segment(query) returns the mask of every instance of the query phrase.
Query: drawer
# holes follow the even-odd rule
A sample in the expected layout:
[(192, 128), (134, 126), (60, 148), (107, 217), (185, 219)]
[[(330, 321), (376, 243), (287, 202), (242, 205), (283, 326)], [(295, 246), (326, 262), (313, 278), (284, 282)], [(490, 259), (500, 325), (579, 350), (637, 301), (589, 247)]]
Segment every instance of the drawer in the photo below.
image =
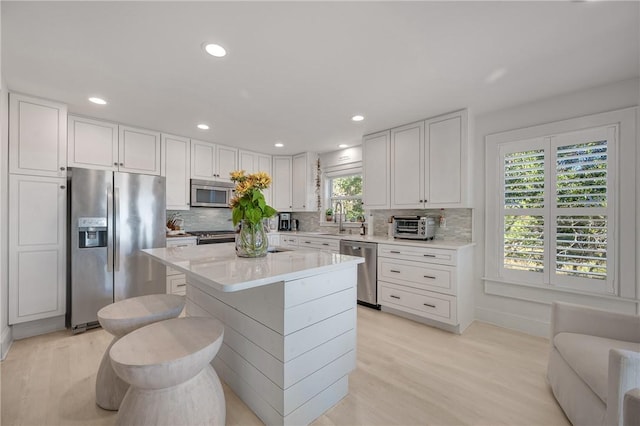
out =
[(298, 247), (306, 247), (324, 250), (339, 251), (339, 240), (333, 239), (328, 239), (309, 237), (300, 237), (298, 240)]
[(457, 325), (456, 304), (456, 297), (435, 293), (417, 290), (393, 284), (394, 283), (379, 282), (379, 302), (382, 306), (386, 306), (431, 319), (453, 325)]
[[(173, 237), (171, 238), (167, 238), (166, 243), (166, 247), (186, 247), (193, 246), (197, 245), (197, 237)], [(167, 267), (166, 272), (167, 276), (173, 275), (180, 274), (180, 272), (174, 269)]]
[(389, 281), (408, 286), (420, 289), (446, 293), (454, 295), (457, 293), (456, 284), (456, 272), (455, 267), (444, 265), (440, 265), (423, 262), (415, 262), (384, 258), (378, 258), (378, 280)]
[(167, 276), (167, 292), (171, 294), (186, 295), (186, 278), (184, 274), (175, 275)]
[(280, 238), (280, 243), (282, 246), (289, 247), (297, 247), (298, 245), (298, 237), (296, 236), (291, 236), (281, 235)]
[(378, 244), (378, 256), (400, 259), (411, 260), (419, 260), (435, 263), (449, 265), (456, 265), (456, 250), (440, 249), (425, 247), (408, 246), (385, 244)]

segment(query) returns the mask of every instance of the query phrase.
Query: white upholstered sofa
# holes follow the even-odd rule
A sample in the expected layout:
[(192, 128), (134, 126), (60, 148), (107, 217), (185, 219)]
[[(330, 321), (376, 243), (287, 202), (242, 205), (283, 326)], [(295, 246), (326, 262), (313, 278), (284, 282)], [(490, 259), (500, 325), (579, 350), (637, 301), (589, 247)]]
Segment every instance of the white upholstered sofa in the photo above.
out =
[[(547, 374), (548, 380), (556, 399), (573, 425), (623, 425), (623, 402), (626, 393), (640, 387), (640, 316), (609, 312), (572, 304), (554, 303), (552, 307), (551, 322), (551, 349)], [(633, 419), (632, 413), (627, 413), (627, 419)]]

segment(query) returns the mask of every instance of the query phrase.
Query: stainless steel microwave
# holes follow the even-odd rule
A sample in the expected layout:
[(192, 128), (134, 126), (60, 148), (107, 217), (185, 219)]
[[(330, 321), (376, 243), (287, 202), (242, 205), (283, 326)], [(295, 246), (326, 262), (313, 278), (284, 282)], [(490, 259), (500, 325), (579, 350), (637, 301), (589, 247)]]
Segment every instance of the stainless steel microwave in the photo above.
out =
[(191, 207), (207, 207), (228, 208), (234, 189), (234, 184), (230, 183), (199, 180), (191, 179)]

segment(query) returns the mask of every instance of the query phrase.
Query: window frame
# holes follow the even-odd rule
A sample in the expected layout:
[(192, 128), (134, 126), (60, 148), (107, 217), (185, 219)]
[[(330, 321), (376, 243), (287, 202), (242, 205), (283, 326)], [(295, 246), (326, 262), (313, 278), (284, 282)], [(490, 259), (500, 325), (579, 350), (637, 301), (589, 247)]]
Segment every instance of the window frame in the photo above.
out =
[[(326, 222), (325, 217), (325, 211), (330, 205), (332, 209), (334, 204), (330, 200), (359, 200), (363, 206), (363, 194), (359, 196), (344, 196), (332, 197), (331, 194), (332, 187), (330, 182), (335, 178), (345, 177), (359, 175), (363, 181), (363, 191), (364, 193), (364, 186), (363, 167), (345, 167), (322, 173), (322, 185), (323, 189), (322, 206), (320, 214), (320, 226), (338, 226), (337, 212), (334, 209), (335, 222)], [(351, 227), (349, 226), (357, 227), (361, 226), (361, 222), (351, 222), (345, 221), (347, 215), (345, 215), (342, 222), (343, 226)], [(363, 207), (363, 215), (366, 221), (366, 215)]]

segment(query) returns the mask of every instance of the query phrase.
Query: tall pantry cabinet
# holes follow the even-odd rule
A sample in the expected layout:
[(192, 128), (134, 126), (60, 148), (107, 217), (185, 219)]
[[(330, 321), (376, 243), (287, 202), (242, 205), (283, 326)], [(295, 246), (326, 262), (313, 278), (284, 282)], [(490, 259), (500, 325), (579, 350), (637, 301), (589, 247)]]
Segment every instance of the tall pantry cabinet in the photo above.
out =
[(62, 104), (12, 93), (9, 100), (9, 296), (9, 325), (64, 315), (66, 311), (66, 216), (67, 198), (66, 181), (67, 127), (67, 108)]

